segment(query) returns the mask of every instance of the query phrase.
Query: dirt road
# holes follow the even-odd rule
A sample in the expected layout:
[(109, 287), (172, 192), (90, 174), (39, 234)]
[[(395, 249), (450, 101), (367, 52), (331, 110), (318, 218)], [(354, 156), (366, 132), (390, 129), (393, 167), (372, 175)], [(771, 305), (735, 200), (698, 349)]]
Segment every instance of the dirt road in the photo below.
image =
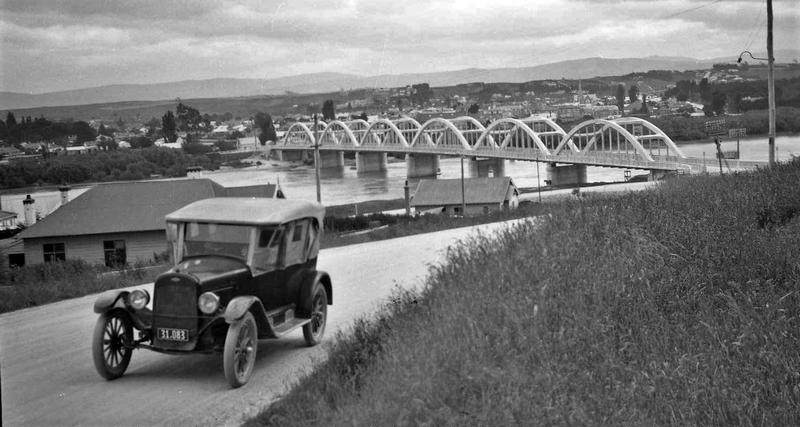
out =
[[(287, 390), (301, 373), (309, 370), (325, 356), (326, 346), (305, 347), (299, 331), (285, 339), (260, 341), (254, 374), (249, 383), (240, 389), (230, 389), (224, 377), (221, 354), (207, 355), (172, 356), (141, 350), (135, 351), (126, 375), (115, 381), (105, 381), (94, 370), (91, 353), (91, 335), (96, 318), (91, 306), (94, 295), (0, 315), (0, 377), (2, 396), (2, 426), (211, 426), (238, 425), (243, 418), (253, 415)], [(486, 233), (506, 225), (499, 223), (324, 250), (319, 255), (319, 268), (330, 272), (334, 286), (334, 305), (330, 307), (326, 339), (331, 340), (337, 331), (348, 328), (356, 317), (372, 312), (388, 297), (395, 286), (411, 288), (422, 284), (429, 265), (440, 263), (448, 246), (479, 229)]]

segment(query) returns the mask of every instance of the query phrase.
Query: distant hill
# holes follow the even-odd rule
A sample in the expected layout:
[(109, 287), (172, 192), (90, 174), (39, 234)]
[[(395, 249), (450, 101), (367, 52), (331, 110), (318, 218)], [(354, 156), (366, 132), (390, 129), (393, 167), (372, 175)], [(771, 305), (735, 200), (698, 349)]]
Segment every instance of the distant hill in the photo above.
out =
[[(682, 57), (666, 57), (653, 56), (644, 58), (588, 58), (558, 62), (530, 67), (487, 69), (478, 68), (430, 73), (366, 76), (338, 73), (319, 73), (268, 79), (249, 79), (223, 78), (150, 84), (122, 84), (39, 94), (0, 92), (0, 110), (53, 106), (81, 105), (128, 101), (147, 101), (184, 99), (246, 97), (260, 95), (276, 95), (291, 92), (301, 94), (333, 92), (344, 89), (379, 87), (397, 87), (424, 82), (434, 86), (448, 86), (473, 82), (501, 82), (516, 83), (546, 79), (572, 79), (623, 75), (651, 70), (689, 70), (710, 68), (714, 62), (735, 62), (735, 57), (704, 60)], [(785, 62), (800, 57), (800, 51), (777, 51), (775, 56)], [(745, 58), (751, 63), (758, 62)]]

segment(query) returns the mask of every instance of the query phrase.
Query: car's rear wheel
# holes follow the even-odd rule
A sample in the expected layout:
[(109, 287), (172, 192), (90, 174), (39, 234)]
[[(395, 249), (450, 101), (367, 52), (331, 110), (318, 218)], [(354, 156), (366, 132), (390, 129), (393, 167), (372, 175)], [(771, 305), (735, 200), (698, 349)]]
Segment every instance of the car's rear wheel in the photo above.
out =
[(324, 287), (318, 284), (313, 294), (310, 314), (311, 318), (310, 322), (303, 326), (303, 333), (305, 341), (308, 346), (313, 346), (320, 343), (324, 334), (327, 317), (327, 294)]
[(248, 381), (252, 373), (255, 362), (257, 349), (257, 326), (253, 315), (248, 311), (240, 321), (229, 326), (224, 347), (223, 360), (225, 376), (232, 388), (236, 388), (240, 387)]
[(120, 309), (116, 309), (100, 315), (96, 323), (93, 335), (92, 351), (94, 364), (97, 371), (102, 377), (108, 380), (112, 380), (123, 375), (127, 368), (131, 359), (133, 338), (133, 330), (132, 321), (128, 313)]

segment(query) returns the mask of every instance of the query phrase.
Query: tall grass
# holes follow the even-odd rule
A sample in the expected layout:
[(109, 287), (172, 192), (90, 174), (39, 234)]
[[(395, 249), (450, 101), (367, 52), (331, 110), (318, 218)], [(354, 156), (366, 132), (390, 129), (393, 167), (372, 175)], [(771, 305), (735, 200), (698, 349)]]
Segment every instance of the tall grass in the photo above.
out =
[(0, 313), (76, 297), (111, 289), (137, 285), (152, 280), (158, 274), (167, 268), (160, 265), (137, 265), (121, 270), (113, 270), (101, 265), (93, 265), (77, 259), (71, 259), (63, 262), (37, 264), (13, 269), (5, 274), (6, 283), (0, 289)]
[(297, 384), (291, 392), (245, 425), (349, 426), (388, 425), (468, 426), (472, 425), (777, 426), (800, 425), (800, 184), (800, 161), (770, 169), (720, 177), (695, 177), (667, 182), (654, 191), (613, 198), (563, 202), (535, 225), (532, 221), (504, 231), (493, 237), (478, 237), (450, 249), (446, 264), (433, 268), (422, 295), (400, 294), (375, 321), (363, 320), (331, 347), (330, 358)]

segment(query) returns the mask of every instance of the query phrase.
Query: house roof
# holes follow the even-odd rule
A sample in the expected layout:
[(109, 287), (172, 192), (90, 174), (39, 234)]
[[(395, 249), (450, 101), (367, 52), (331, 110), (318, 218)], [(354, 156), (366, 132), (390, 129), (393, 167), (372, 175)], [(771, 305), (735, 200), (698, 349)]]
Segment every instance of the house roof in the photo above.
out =
[(0, 220), (2, 220), (10, 218), (15, 218), (18, 216), (17, 213), (0, 210)]
[(275, 191), (274, 186), (251, 186), (252, 192), (245, 190), (225, 188), (209, 179), (186, 179), (182, 180), (149, 181), (100, 184), (87, 191), (19, 234), (24, 239), (48, 237), (111, 233), (165, 230), (165, 215), (195, 201), (215, 197), (227, 197), (230, 190), (238, 196), (265, 197), (264, 195)]
[(238, 198), (228, 199), (214, 198), (194, 202), (178, 210), (167, 215), (167, 220), (176, 221), (209, 222), (216, 223), (269, 225), (278, 224), (302, 218), (315, 217), (322, 224), (325, 208), (321, 204), (309, 201), (265, 198)]
[[(421, 180), (418, 185), (413, 197), (410, 202), (411, 206), (440, 206), (462, 204), (462, 194), (461, 179), (441, 179), (439, 180)], [(464, 179), (464, 199), (467, 204), (482, 204), (503, 203), (507, 196), (510, 185), (516, 192), (516, 187), (510, 177), (499, 177), (495, 178), (472, 178)]]

